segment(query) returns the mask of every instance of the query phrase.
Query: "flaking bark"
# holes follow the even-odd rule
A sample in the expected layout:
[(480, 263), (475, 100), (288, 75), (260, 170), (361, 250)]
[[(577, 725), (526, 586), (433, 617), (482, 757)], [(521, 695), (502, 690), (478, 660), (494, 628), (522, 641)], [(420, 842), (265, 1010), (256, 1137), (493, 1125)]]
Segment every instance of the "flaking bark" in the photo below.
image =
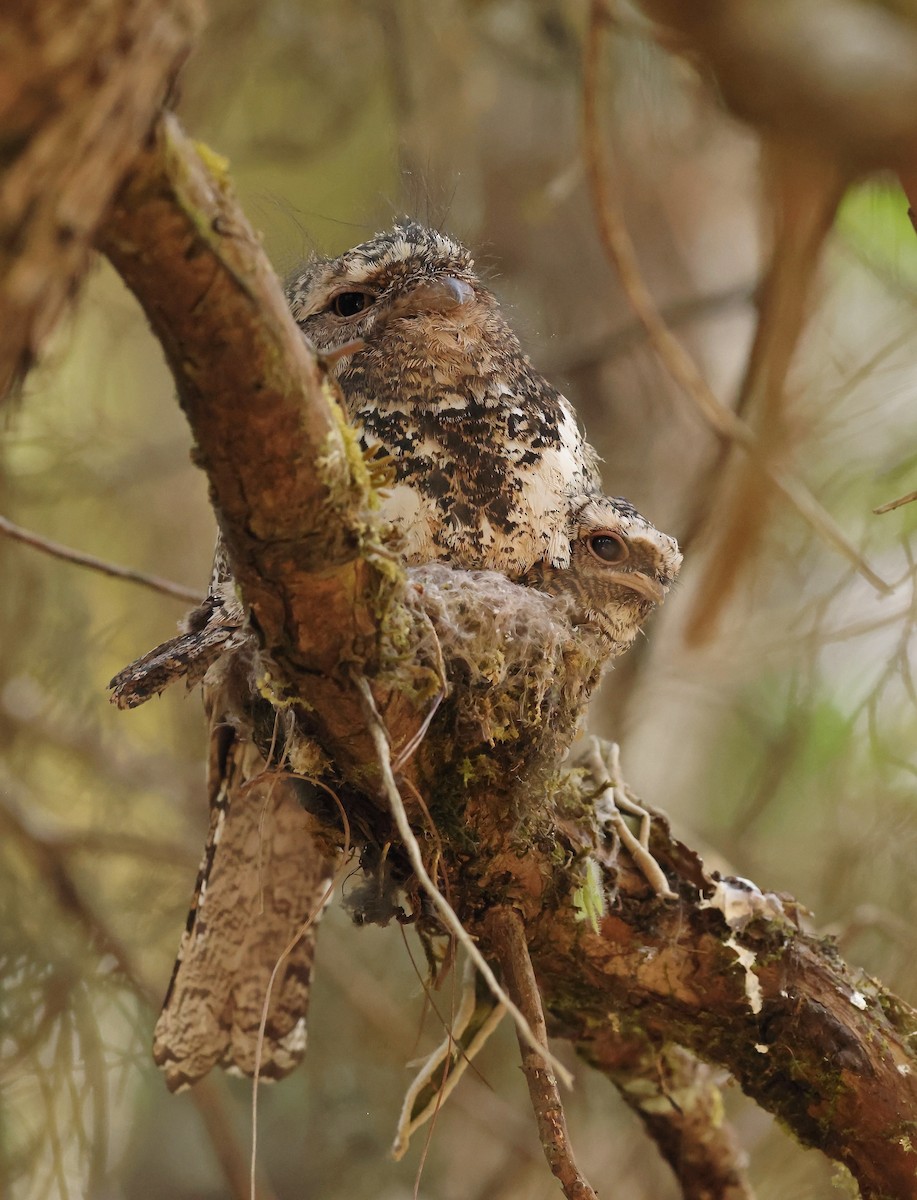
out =
[[(657, 817), (652, 848), (679, 899), (659, 900), (624, 858), (611, 855), (591, 801), (596, 781), (557, 769), (582, 708), (574, 693), (583, 676), (582, 646), (573, 634), (550, 667), (559, 676), (555, 720), (546, 720), (543, 705), (525, 705), (526, 675), (506, 683), (506, 700), (519, 696), (519, 720), (499, 738), (462, 719), (464, 664), (459, 653), (444, 646), (446, 674), (455, 684), (408, 768), (437, 822), (437, 835), (425, 843), (448, 878), (447, 892), (469, 931), (495, 961), (487, 914), (507, 904), (520, 913), (552, 1034), (566, 1038), (601, 1069), (608, 1069), (622, 1030), (634, 1029), (661, 1046), (675, 1042), (731, 1071), (749, 1095), (775, 1114), (803, 1140), (849, 1166), (867, 1197), (912, 1197), (917, 1158), (912, 1139), (917, 1113), (916, 1016), (903, 1002), (844, 965), (831, 945), (799, 931), (790, 905), (751, 890), (740, 918), (724, 889)], [(374, 786), (375, 764), (351, 680), (354, 671), (370, 676), (395, 749), (407, 742), (427, 710), (430, 695), (412, 694), (398, 670), (430, 641), (430, 616), (420, 603), (407, 604), (404, 577), (383, 550), (370, 512), (371, 489), (256, 239), (232, 200), (221, 171), (209, 170), (170, 121), (138, 163), (102, 237), (102, 245), (142, 301), (169, 358), (242, 591), (278, 673), (264, 692), (295, 701), (344, 774), (353, 826), (370, 837), (386, 820)], [(576, 899), (587, 855), (602, 863), (603, 888), (614, 905), (595, 927), (580, 919)], [(514, 588), (520, 607), (543, 605), (545, 598)], [(470, 604), (466, 620), (485, 624), (490, 617)], [(536, 673), (544, 648), (531, 644), (531, 671)]]

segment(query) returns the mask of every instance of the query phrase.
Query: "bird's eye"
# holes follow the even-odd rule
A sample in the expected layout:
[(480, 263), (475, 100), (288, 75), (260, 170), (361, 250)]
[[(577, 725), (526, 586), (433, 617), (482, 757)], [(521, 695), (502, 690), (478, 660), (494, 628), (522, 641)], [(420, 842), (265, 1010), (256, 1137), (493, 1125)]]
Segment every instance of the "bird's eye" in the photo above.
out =
[(352, 317), (364, 311), (374, 303), (375, 297), (370, 293), (362, 291), (348, 291), (337, 294), (333, 299), (330, 306), (335, 315), (344, 318)]
[(618, 535), (608, 532), (592, 535), (588, 540), (588, 547), (593, 556), (605, 563), (612, 564), (621, 564), (629, 557), (629, 550), (625, 540)]

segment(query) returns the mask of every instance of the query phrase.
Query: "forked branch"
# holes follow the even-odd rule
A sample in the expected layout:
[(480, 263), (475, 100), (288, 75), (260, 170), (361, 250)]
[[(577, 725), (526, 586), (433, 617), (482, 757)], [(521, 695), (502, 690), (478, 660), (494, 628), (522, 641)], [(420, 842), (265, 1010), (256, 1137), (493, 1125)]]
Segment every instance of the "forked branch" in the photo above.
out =
[[(241, 588), (261, 636), (266, 670), (262, 693), (303, 721), (337, 763), (354, 835), (385, 840), (428, 936), (442, 934), (441, 922), (419, 894), (408, 857), (385, 803), (377, 755), (354, 677), (367, 679), (393, 746), (414, 751), (396, 771), (417, 790), (437, 824), (438, 877), (466, 931), (492, 961), (499, 957), (490, 918), (498, 909), (518, 912), (553, 1035), (565, 1037), (598, 1065), (624, 1022), (633, 1022), (656, 1046), (678, 1044), (730, 1070), (752, 1098), (779, 1116), (802, 1140), (850, 1166), (866, 1197), (911, 1197), (917, 1157), (911, 1134), (917, 1114), (917, 1015), (878, 984), (848, 969), (828, 944), (799, 930), (792, 906), (749, 885), (708, 877), (697, 856), (672, 838), (663, 820), (655, 816), (649, 848), (677, 899), (659, 898), (623, 855), (609, 856), (594, 798), (605, 782), (558, 767), (581, 714), (585, 679), (596, 667), (580, 632), (554, 619), (551, 599), (491, 575), (419, 568), (406, 576), (378, 542), (365, 470), (255, 238), (233, 201), (219, 163), (206, 165), (171, 121), (157, 135), (116, 206), (103, 240), (107, 251), (142, 301), (169, 356)], [(529, 636), (505, 644), (521, 657), (496, 687), (469, 684), (468, 636), (494, 640), (508, 605)], [(590, 877), (612, 903), (594, 923), (578, 920), (577, 895)], [(441, 687), (435, 641), (451, 686), (418, 745), (416, 738)], [(413, 827), (422, 830), (421, 805), (406, 809)]]

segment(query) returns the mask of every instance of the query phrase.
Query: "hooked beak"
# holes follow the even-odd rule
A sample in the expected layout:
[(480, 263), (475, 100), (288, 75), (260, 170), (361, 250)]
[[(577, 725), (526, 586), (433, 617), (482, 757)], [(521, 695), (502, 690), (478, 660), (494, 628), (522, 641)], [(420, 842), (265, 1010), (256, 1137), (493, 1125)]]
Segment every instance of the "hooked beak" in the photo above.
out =
[(394, 306), (391, 315), (401, 317), (413, 316), (423, 312), (447, 313), (471, 301), (475, 294), (472, 286), (464, 281), (451, 276), (442, 276), (421, 281), (409, 290), (405, 296)]
[(664, 600), (666, 589), (654, 579), (639, 571), (615, 571), (606, 576), (618, 585), (626, 587), (638, 593), (655, 604), (662, 604)]

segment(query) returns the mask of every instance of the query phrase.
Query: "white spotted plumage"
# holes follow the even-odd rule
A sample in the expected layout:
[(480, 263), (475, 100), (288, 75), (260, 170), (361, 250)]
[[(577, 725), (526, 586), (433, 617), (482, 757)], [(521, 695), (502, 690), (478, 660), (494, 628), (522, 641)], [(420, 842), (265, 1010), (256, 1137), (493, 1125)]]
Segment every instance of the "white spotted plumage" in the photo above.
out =
[[(574, 498), (601, 493), (596, 454), (584, 439), (570, 403), (533, 368), (492, 295), (475, 276), (470, 252), (444, 235), (407, 222), (332, 260), (315, 260), (294, 277), (288, 289), (292, 310), (301, 328), (319, 350), (331, 356), (350, 342), (359, 346), (332, 366), (349, 413), (367, 445), (380, 444), (393, 460), (398, 484), (383, 501), (383, 512), (399, 529), (402, 553), (409, 563), (440, 561), (468, 569), (493, 569), (518, 577), (541, 559), (561, 568), (569, 563), (569, 528)], [(336, 312), (341, 296), (364, 306), (348, 317)]]

